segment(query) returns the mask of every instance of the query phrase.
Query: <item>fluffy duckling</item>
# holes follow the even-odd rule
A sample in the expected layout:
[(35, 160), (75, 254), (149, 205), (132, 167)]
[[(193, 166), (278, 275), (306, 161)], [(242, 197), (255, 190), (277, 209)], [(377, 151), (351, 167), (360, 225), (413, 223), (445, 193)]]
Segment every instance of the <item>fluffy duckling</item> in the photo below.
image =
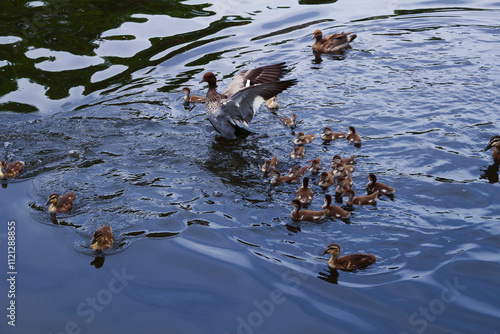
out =
[(379, 192), (375, 192), (369, 195), (355, 197), (355, 195), (354, 190), (350, 189), (349, 189), (344, 192), (343, 197), (347, 197), (346, 204), (347, 206), (358, 205), (375, 205), (378, 193)]
[(1, 160), (0, 163), (0, 179), (13, 178), (18, 176), (22, 170), (23, 167), (25, 163), (22, 161), (18, 161), (7, 164), (6, 160)]
[(297, 159), (305, 157), (305, 147), (301, 146), (295, 146), (293, 150), (290, 155), (292, 159)]
[(351, 212), (346, 211), (339, 207), (340, 206), (332, 205), (332, 196), (329, 194), (325, 194), (324, 199), (324, 203), (323, 208), (328, 216), (335, 218), (342, 219), (349, 219), (351, 215)]
[(280, 121), (286, 126), (292, 128), (296, 126), (296, 115), (297, 114), (293, 113), (290, 118), (289, 118), (282, 116), (280, 117)]
[(281, 176), (281, 173), (277, 170), (275, 170), (271, 172), (271, 178), (270, 183), (276, 185), (284, 183), (295, 183), (299, 181), (300, 179), (300, 177), (294, 176), (296, 177), (285, 176)]
[(111, 227), (109, 226), (104, 226), (95, 231), (90, 243), (93, 250), (104, 250), (112, 247), (114, 242), (113, 233), (112, 235)]
[(323, 210), (319, 211), (305, 210), (301, 210), (302, 206), (301, 202), (297, 199), (293, 199), (295, 200), (292, 200), (291, 204), (294, 208), (291, 213), (290, 215), (292, 219), (296, 220), (305, 221), (317, 221), (322, 219), (326, 216), (326, 212)]
[(305, 174), (308, 169), (308, 167), (304, 166), (303, 167), (293, 166), (290, 171), (288, 175), (288, 176), (292, 177), (293, 176), (301, 177)]
[(496, 135), (491, 138), (488, 144), (484, 149), (484, 151), (486, 151), (493, 147), (493, 150), (492, 155), (495, 160), (500, 160), (500, 136)]
[(294, 143), (297, 145), (302, 145), (307, 143), (311, 143), (314, 140), (315, 136), (316, 135), (306, 135), (302, 132), (299, 132), (294, 140)]
[(331, 128), (329, 127), (325, 127), (321, 135), (321, 139), (325, 141), (331, 141), (337, 139), (345, 138), (346, 137), (346, 133), (336, 132), (332, 132)]
[(331, 257), (328, 262), (328, 266), (332, 269), (337, 269), (341, 270), (350, 271), (358, 269), (362, 269), (376, 262), (376, 258), (374, 255), (366, 254), (356, 254), (346, 255), (339, 258), (341, 250), (340, 246), (337, 244), (330, 244), (322, 255), (331, 254)]
[(313, 174), (318, 174), (321, 169), (322, 169), (321, 160), (319, 157), (317, 158), (306, 162), (309, 163), (310, 161), (311, 165), (308, 168), (309, 171)]
[(362, 142), (362, 140), (360, 136), (356, 131), (356, 129), (352, 126), (348, 128), (347, 137), (346, 137), (348, 141), (354, 143), (356, 147), (357, 146), (360, 146)]
[(312, 201), (314, 194), (312, 190), (309, 186), (309, 181), (310, 181), (309, 177), (304, 177), (302, 181), (302, 186), (297, 190), (296, 195), (296, 199), (298, 199), (301, 203), (302, 204), (310, 204)]
[(266, 160), (262, 167), (261, 166), (262, 173), (263, 171), (265, 175), (267, 175), (272, 171), (276, 169), (277, 165), (277, 157), (276, 154), (273, 158)]
[(340, 155), (335, 155), (332, 159), (331, 165), (334, 169), (337, 164), (341, 163), (345, 165), (351, 165), (355, 162), (355, 158), (356, 157), (352, 156), (348, 158), (341, 158)]
[(375, 174), (371, 173), (367, 177), (369, 181), (366, 186), (368, 193), (378, 192), (381, 195), (390, 195), (394, 194), (395, 190), (395, 188), (389, 186), (382, 183), (377, 182), (377, 178)]
[(278, 109), (280, 105), (279, 104), (277, 96), (275, 95), (269, 99), (265, 100), (265, 104), (267, 108), (272, 109)]
[(187, 87), (185, 87), (180, 91), (185, 94), (184, 97), (185, 102), (188, 103), (203, 103), (205, 102), (205, 98), (197, 95), (190, 95), (191, 92), (189, 88)]
[(50, 204), (48, 208), (48, 211), (52, 213), (63, 213), (68, 211), (72, 208), (74, 199), (75, 199), (76, 195), (73, 193), (68, 193), (61, 196), (55, 193), (54, 193), (50, 195), (49, 196), (46, 205)]
[(345, 182), (345, 177), (343, 176), (341, 176), (337, 178), (337, 183), (335, 191), (336, 200), (337, 199), (341, 198), (344, 193), (348, 190), (352, 188), (351, 187), (348, 182)]
[(315, 39), (315, 41), (312, 48), (314, 52), (323, 53), (333, 53), (338, 52), (345, 48), (349, 47), (349, 43), (355, 39), (358, 36), (352, 32), (343, 33), (336, 33), (323, 37), (321, 30), (315, 30), (312, 39)]
[(341, 163), (338, 163), (335, 167), (334, 171), (334, 175), (337, 177), (343, 176), (345, 177), (352, 173), (354, 170), (354, 166), (350, 165), (345, 165)]
[(324, 188), (327, 188), (333, 185), (334, 183), (334, 177), (333, 170), (331, 170), (327, 172), (322, 172), (320, 175), (320, 180), (318, 183), (318, 185)]

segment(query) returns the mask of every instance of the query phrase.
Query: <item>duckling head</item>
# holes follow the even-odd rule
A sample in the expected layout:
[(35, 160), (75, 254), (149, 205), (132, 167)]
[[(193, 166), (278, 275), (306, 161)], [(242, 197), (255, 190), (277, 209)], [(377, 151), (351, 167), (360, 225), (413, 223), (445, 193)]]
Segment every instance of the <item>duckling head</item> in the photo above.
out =
[(377, 178), (375, 174), (371, 173), (370, 173), (367, 178), (368, 179), (370, 184), (375, 184), (377, 182)]
[(295, 210), (299, 211), (302, 207), (302, 203), (297, 199), (295, 199), (291, 201), (291, 205), (295, 208)]
[(500, 136), (496, 135), (491, 138), (488, 144), (484, 149), (483, 151), (486, 151), (493, 147), (500, 147)]
[(55, 205), (57, 204), (59, 197), (60, 196), (56, 193), (52, 193), (54, 194), (49, 195), (48, 200), (46, 204), (47, 205), (51, 203)]
[(187, 95), (191, 94), (190, 93), (190, 89), (187, 87), (183, 87), (185, 88), (182, 88), (181, 92)]
[(332, 198), (330, 194), (325, 194), (324, 198), (324, 202), (323, 209), (324, 209), (329, 206), (330, 206), (332, 202)]
[(94, 250), (99, 247), (103, 240), (103, 232), (101, 231), (96, 231), (94, 234), (92, 239), (90, 243), (92, 248)]
[(352, 126), (351, 125), (348, 129), (348, 134), (352, 134), (356, 133), (356, 131), (354, 127)]
[(321, 30), (315, 30), (313, 34), (313, 35), (312, 39), (316, 39), (321, 40), (322, 38), (322, 34)]
[(322, 255), (324, 255), (329, 254), (333, 256), (331, 257), (337, 258), (339, 255), (341, 251), (341, 249), (339, 245), (334, 243), (335, 244), (330, 244), (327, 248)]
[(322, 134), (329, 135), (330, 135), (332, 131), (330, 127), (325, 127), (322, 133)]

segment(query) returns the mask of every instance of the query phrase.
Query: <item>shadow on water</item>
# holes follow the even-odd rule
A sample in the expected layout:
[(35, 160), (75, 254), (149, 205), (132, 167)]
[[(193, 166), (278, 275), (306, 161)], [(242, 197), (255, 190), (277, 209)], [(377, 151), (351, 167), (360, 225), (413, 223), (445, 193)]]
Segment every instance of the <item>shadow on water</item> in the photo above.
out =
[(480, 175), (480, 179), (484, 179), (488, 180), (489, 183), (498, 183), (499, 181), (499, 176), (500, 160), (495, 160), (493, 164), (489, 166), (486, 169), (482, 169), (483, 174)]

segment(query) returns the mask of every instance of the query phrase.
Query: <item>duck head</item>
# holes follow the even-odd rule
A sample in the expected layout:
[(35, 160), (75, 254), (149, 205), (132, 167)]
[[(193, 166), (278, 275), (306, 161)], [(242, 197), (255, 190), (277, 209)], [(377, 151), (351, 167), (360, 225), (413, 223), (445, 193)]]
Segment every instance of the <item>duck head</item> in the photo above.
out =
[(493, 147), (500, 147), (500, 136), (496, 135), (491, 138), (488, 144), (484, 149), (483, 151), (486, 151)]
[(377, 182), (377, 178), (375, 174), (371, 173), (370, 173), (367, 178), (369, 180), (369, 184), (373, 184), (372, 185), (376, 183)]
[(216, 75), (211, 72), (206, 72), (203, 77), (200, 83), (207, 82), (209, 86), (209, 88), (215, 88), (216, 86), (216, 81), (217, 81), (215, 76)]
[(55, 205), (57, 204), (59, 197), (59, 195), (55, 193), (54, 193), (50, 195), (49, 195), (47, 203), (45, 205), (51, 204), (51, 203)]
[(329, 254), (333, 256), (331, 257), (337, 258), (339, 255), (341, 251), (341, 249), (339, 245), (337, 244), (330, 244), (327, 248), (322, 255), (324, 255)]
[(322, 31), (320, 30), (315, 30), (313, 34), (313, 35), (312, 39), (321, 40), (322, 38)]

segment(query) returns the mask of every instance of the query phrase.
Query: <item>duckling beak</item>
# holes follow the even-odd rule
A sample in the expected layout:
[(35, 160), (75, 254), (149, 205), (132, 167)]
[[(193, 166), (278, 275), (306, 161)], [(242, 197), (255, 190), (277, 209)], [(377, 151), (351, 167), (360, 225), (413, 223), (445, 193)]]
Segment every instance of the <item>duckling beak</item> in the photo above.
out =
[(490, 149), (491, 147), (492, 149), (492, 146), (490, 142), (483, 150), (484, 151), (486, 151)]
[(319, 255), (326, 255), (328, 252), (328, 250), (325, 250), (324, 252)]
[(96, 238), (92, 238), (92, 240), (90, 242), (91, 246), (95, 244), (97, 242)]

